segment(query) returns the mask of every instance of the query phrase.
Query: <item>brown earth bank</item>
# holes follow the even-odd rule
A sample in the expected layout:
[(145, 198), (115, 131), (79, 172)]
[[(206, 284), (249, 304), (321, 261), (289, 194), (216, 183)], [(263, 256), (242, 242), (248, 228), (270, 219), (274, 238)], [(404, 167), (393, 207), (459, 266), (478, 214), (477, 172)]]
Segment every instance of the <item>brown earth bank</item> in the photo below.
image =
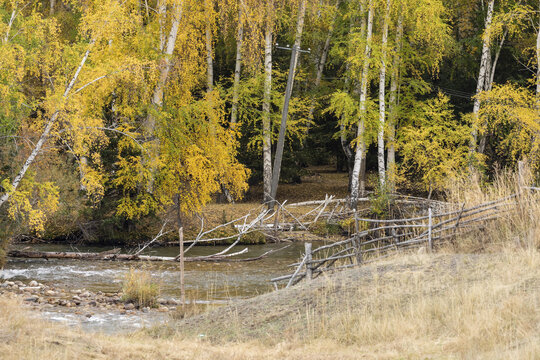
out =
[(325, 276), (308, 283), (245, 300), (181, 320), (172, 320), (166, 324), (139, 331), (131, 335), (93, 335), (40, 320), (19, 305), (25, 299), (13, 300), (0, 296), (0, 320), (3, 325), (0, 331), (0, 353), (4, 359), (50, 358), (59, 359), (373, 359), (444, 359), (453, 358), (476, 359), (540, 359), (540, 254), (537, 249), (503, 249), (489, 254), (403, 254), (366, 266)]

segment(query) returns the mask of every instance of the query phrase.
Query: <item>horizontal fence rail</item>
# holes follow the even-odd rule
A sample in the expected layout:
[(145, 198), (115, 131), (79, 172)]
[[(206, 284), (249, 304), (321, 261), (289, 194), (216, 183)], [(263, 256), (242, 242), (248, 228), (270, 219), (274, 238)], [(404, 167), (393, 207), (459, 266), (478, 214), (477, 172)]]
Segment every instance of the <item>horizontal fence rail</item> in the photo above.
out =
[[(428, 252), (448, 241), (452, 241), (458, 237), (472, 232), (481, 230), (487, 223), (517, 209), (519, 193), (496, 200), (465, 208), (465, 204), (451, 204), (439, 202), (429, 203), (426, 215), (411, 218), (383, 220), (363, 218), (359, 218), (354, 210), (347, 214), (354, 217), (355, 233), (349, 238), (319, 247), (312, 250), (311, 243), (306, 243), (305, 253), (299, 262), (289, 265), (296, 268), (293, 273), (271, 279), (272, 282), (287, 281), (286, 287), (292, 286), (304, 279), (312, 280), (324, 272), (353, 267), (386, 257), (397, 251), (418, 247), (425, 247)], [(311, 211), (318, 214), (316, 220), (320, 218), (330, 203), (339, 205), (342, 201), (328, 197), (322, 202), (312, 202), (304, 204), (292, 204), (289, 206), (312, 205), (319, 205)], [(339, 213), (344, 214), (343, 209)]]

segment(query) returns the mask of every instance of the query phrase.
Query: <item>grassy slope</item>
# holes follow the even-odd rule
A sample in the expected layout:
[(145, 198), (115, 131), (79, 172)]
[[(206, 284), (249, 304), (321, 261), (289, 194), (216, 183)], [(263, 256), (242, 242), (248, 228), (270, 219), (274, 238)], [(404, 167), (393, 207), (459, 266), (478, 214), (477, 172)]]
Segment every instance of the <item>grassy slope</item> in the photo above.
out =
[(0, 357), (4, 359), (90, 359), (113, 358), (140, 359), (326, 359), (384, 358), (395, 359), (439, 358), (540, 359), (540, 253), (536, 250), (505, 250), (496, 254), (462, 255), (451, 254), (402, 256), (362, 268), (343, 272), (292, 288), (264, 295), (173, 324), (167, 328), (153, 329), (130, 336), (94, 336), (31, 319), (13, 301), (0, 299)]

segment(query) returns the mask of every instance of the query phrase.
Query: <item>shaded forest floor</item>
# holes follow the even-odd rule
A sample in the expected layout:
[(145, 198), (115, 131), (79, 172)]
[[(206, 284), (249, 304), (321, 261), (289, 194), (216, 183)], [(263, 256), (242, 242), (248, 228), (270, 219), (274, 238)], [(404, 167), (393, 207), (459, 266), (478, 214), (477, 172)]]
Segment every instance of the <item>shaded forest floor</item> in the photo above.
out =
[(481, 359), (534, 359), (540, 356), (540, 253), (536, 250), (505, 249), (491, 254), (462, 255), (444, 251), (436, 255), (417, 254), (401, 255), (360, 268), (329, 275), (301, 285), (252, 298), (196, 316), (132, 334), (111, 336), (88, 334), (36, 319), (13, 300), (0, 299), (0, 320), (3, 325), (0, 331), (0, 354), (3, 359), (74, 359), (356, 359), (470, 358)]

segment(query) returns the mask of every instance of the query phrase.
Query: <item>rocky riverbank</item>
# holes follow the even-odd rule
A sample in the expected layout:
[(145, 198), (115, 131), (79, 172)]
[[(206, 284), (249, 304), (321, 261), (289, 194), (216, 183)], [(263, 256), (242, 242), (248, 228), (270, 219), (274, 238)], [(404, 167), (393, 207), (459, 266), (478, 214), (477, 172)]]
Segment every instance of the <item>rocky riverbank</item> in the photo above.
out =
[(5, 281), (0, 284), (0, 296), (8, 298), (17, 298), (33, 309), (43, 311), (55, 311), (68, 312), (83, 316), (90, 318), (99, 312), (112, 312), (122, 315), (133, 315), (139, 313), (146, 313), (155, 312), (166, 313), (176, 309), (178, 304), (176, 300), (159, 298), (157, 302), (158, 306), (154, 308), (146, 307), (138, 307), (134, 303), (123, 301), (121, 292), (92, 292), (85, 289), (65, 289), (44, 284), (33, 280), (28, 282), (16, 281)]

